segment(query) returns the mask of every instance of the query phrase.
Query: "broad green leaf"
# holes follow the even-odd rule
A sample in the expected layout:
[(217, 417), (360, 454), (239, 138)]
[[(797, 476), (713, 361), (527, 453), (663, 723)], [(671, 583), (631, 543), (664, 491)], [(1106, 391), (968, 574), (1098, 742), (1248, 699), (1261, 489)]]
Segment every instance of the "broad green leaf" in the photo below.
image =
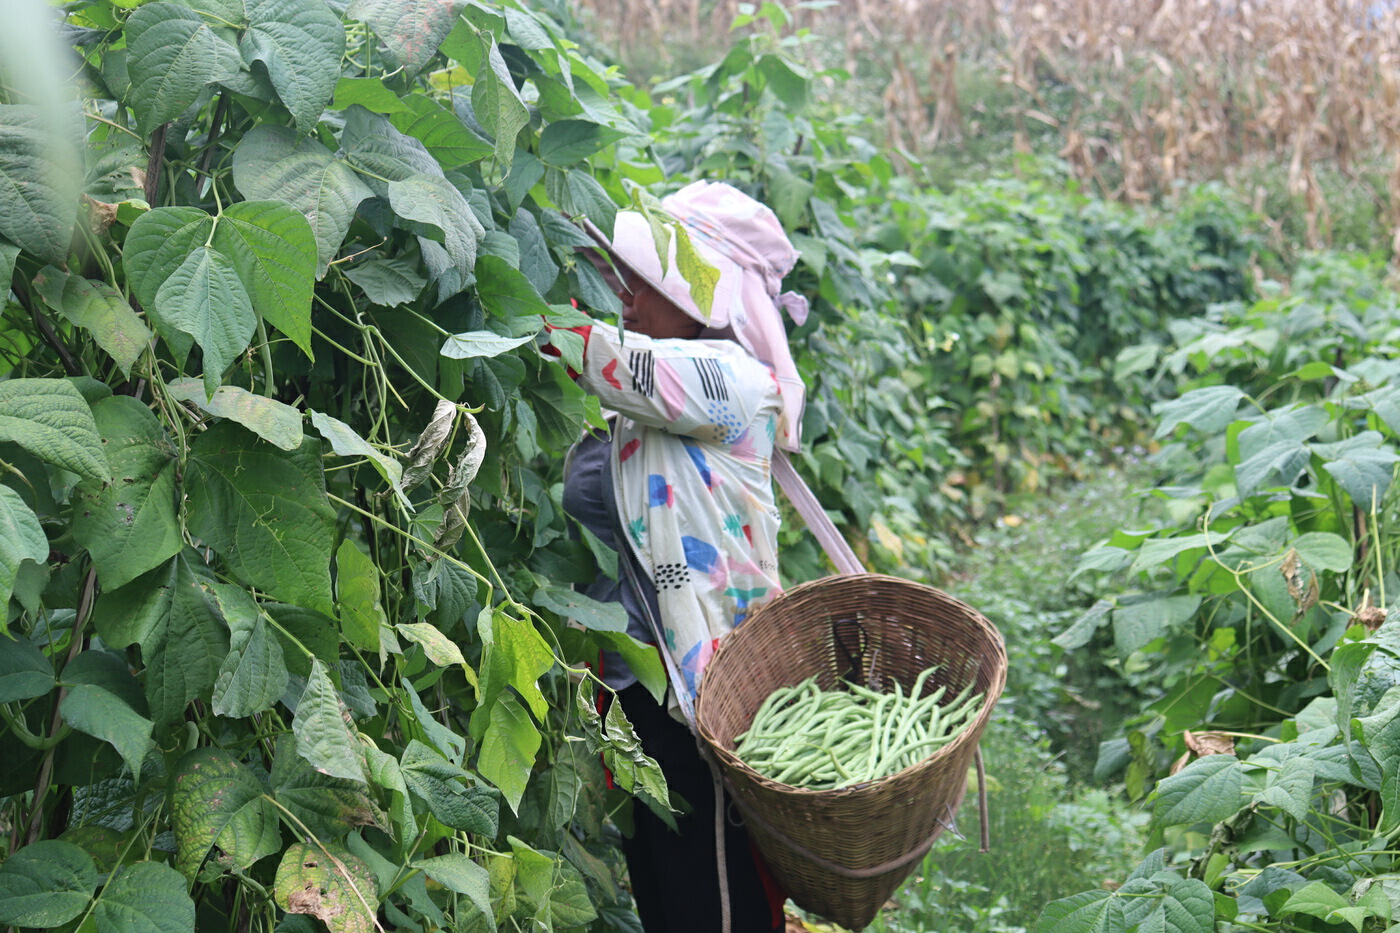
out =
[(100, 879), (90, 856), (73, 843), (56, 840), (42, 840), (20, 848), (0, 866), (0, 924), (22, 927), (57, 927), (78, 916), (87, 906)]
[(534, 335), (513, 338), (503, 337), (489, 331), (473, 331), (453, 335), (446, 340), (441, 349), (442, 356), (454, 359), (465, 359), (481, 357), (496, 357), (533, 341)]
[(175, 866), (190, 880), (194, 880), (211, 849), (217, 847), (216, 864), (229, 869), (245, 869), (258, 860), (279, 850), (282, 844), (277, 811), (266, 795), (266, 789), (253, 770), (222, 749), (207, 747), (193, 750), (182, 757), (174, 768), (170, 793), (172, 828), (177, 847)]
[(1238, 759), (1232, 755), (1216, 754), (1197, 760), (1178, 773), (1162, 780), (1155, 791), (1154, 822), (1161, 826), (1221, 821), (1235, 814), (1246, 802), (1243, 793), (1243, 770)]
[(1269, 445), (1235, 467), (1236, 483), (1239, 495), (1246, 499), (1260, 489), (1275, 486), (1290, 486), (1297, 482), (1300, 475), (1307, 467), (1312, 454), (1302, 442), (1288, 440)]
[(625, 632), (627, 628), (627, 613), (620, 603), (602, 603), (583, 594), (559, 585), (550, 585), (536, 589), (533, 596), (534, 603), (578, 623), (588, 629), (596, 631)]
[(62, 718), (71, 727), (108, 743), (115, 747), (131, 771), (134, 780), (139, 781), (143, 761), (153, 745), (151, 734), (153, 724), (116, 696), (101, 687), (85, 684), (79, 684), (70, 688), (60, 707)]
[(463, 618), (473, 604), (478, 591), (477, 579), (467, 571), (447, 561), (437, 560), (427, 565), (426, 569), (420, 566), (413, 571), (412, 590), (415, 598), (445, 627), (450, 628)]
[(591, 636), (606, 649), (619, 653), (626, 665), (659, 703), (663, 703), (667, 687), (667, 679), (662, 660), (654, 646), (640, 641), (624, 632), (592, 631)]
[[(564, 173), (564, 184), (567, 200), (574, 214), (586, 216), (606, 234), (611, 234), (615, 226), (616, 206), (609, 194), (592, 175), (587, 166), (580, 166)], [(686, 264), (680, 266), (682, 274), (691, 285), (692, 294), (703, 313), (708, 314), (708, 303), (701, 303), (695, 292), (697, 278), (701, 271), (708, 270), (717, 282), (718, 272), (697, 256), (686, 237), (678, 235), (673, 238), (677, 241), (678, 259), (682, 240), (686, 243)], [(548, 174), (556, 173), (552, 169)]]
[(1266, 419), (1241, 430), (1237, 438), (1241, 461), (1251, 459), (1264, 450), (1282, 444), (1300, 445), (1311, 438), (1324, 428), (1330, 419), (1328, 412), (1320, 406), (1298, 406), (1287, 410), (1267, 413)]
[(271, 777), (274, 798), (321, 840), (338, 840), (355, 827), (380, 824), (380, 817), (363, 783), (328, 776), (315, 770), (295, 752), (295, 739), (285, 734), (278, 739)]
[(609, 705), (605, 720), (606, 746), (603, 751), (604, 760), (620, 786), (630, 793), (642, 793), (651, 798), (649, 804), (655, 811), (662, 808), (658, 815), (664, 815), (664, 810), (669, 808), (669, 795), (665, 777), (657, 762), (644, 751), (640, 740), (622, 708), (621, 702)]
[(20, 251), (18, 246), (0, 237), (0, 294), (8, 293), (12, 287), (14, 267)]
[(480, 922), (490, 930), (496, 929), (490, 896), (490, 880), (488, 870), (461, 853), (449, 853), (444, 855), (418, 860), (411, 863), (431, 879), (446, 888), (467, 897), (480, 913)]
[(465, 667), (467, 663), (457, 645), (430, 623), (399, 623), (396, 627), (397, 631), (407, 639), (422, 646), (427, 657), (433, 664), (443, 667), (460, 664)]
[(1396, 688), (1392, 688), (1376, 705), (1376, 710), (1364, 718), (1352, 721), (1350, 730), (1354, 738), (1364, 739), (1365, 751), (1356, 750), (1354, 754), (1374, 760), (1381, 773), (1380, 799), (1383, 811), (1376, 830), (1388, 833), (1400, 824), (1400, 705), (1387, 703)]
[[(46, 694), (53, 688), (55, 681), (52, 664), (39, 648), (27, 639), (0, 634), (0, 703), (7, 703), (34, 698)], [(0, 509), (2, 509), (7, 487), (0, 486)], [(0, 536), (0, 547), (4, 539)]]
[(1214, 933), (1216, 927), (1215, 902), (1211, 890), (1203, 881), (1196, 879), (1177, 879), (1170, 884), (1155, 907), (1136, 928), (1143, 933), (1154, 931), (1161, 933)]
[[(551, 669), (554, 663), (553, 652), (533, 625), (504, 612), (483, 613), (477, 626), (485, 646), (482, 664), (482, 706), (489, 708), (508, 684), (521, 694), (538, 720), (543, 721), (548, 705), (538, 687), (538, 679)], [(474, 714), (472, 726), (473, 733), (477, 734), (478, 725)]]
[(235, 184), (247, 199), (284, 200), (304, 215), (310, 223), (317, 243), (318, 276), (323, 274), (339, 250), (360, 203), (375, 194), (344, 161), (311, 137), (301, 138), (290, 128), (260, 124), (243, 137), (234, 153), (233, 166)]
[(1094, 548), (1083, 554), (1070, 577), (1070, 580), (1087, 571), (1116, 572), (1130, 566), (1133, 560), (1132, 552), (1124, 548), (1106, 545)]
[(1311, 567), (1317, 570), (1327, 570), (1342, 574), (1350, 569), (1353, 563), (1353, 554), (1351, 545), (1339, 535), (1327, 532), (1310, 532), (1302, 535), (1293, 541), (1291, 545), (1301, 559)]
[(210, 414), (236, 422), (283, 450), (295, 451), (303, 444), (302, 416), (295, 408), (265, 396), (255, 394), (241, 387), (229, 385), (220, 386), (211, 397), (206, 397), (203, 388), (196, 379), (184, 378), (170, 382), (168, 387), (170, 395), (182, 401), (190, 402)]
[(1190, 390), (1177, 399), (1155, 405), (1153, 409), (1161, 419), (1153, 438), (1160, 439), (1166, 437), (1179, 425), (1186, 424), (1193, 426), (1202, 434), (1207, 436), (1223, 432), (1234, 418), (1238, 405), (1244, 394), (1239, 388), (1229, 385), (1216, 385)]
[(1092, 639), (1093, 635), (1106, 622), (1113, 607), (1111, 601), (1099, 600), (1067, 629), (1051, 639), (1053, 644), (1067, 651), (1082, 648)]
[(177, 454), (160, 423), (147, 407), (129, 396), (111, 396), (91, 406), (113, 478), (109, 484), (85, 480), (74, 489), (73, 537), (89, 551), (104, 590), (116, 589), (170, 560), (183, 546), (176, 495)]
[(206, 86), (236, 77), (243, 66), (238, 50), (217, 32), (211, 23), (189, 8), (168, 1), (145, 4), (132, 15), (125, 26), (128, 49), (127, 61), (131, 82), (128, 100), (137, 115), (145, 136), (149, 136), (156, 128), (181, 116), (196, 101)]
[(387, 617), (382, 607), (378, 569), (370, 559), (361, 552), (354, 542), (347, 538), (339, 546), (336, 557), (337, 572), (336, 589), (342, 627), (346, 640), (359, 649), (377, 653), (381, 649), (380, 628), (387, 624)]
[(412, 722), (422, 733), (428, 744), (434, 747), (450, 762), (455, 765), (460, 765), (464, 758), (467, 744), (464, 738), (438, 721), (426, 708), (408, 680), (404, 679), (403, 683), (404, 693), (408, 700), (413, 713)]
[(1033, 933), (1117, 933), (1123, 928), (1120, 922), (1122, 909), (1119, 899), (1106, 890), (1089, 891), (1054, 901), (1047, 906), (1037, 921)]
[(401, 257), (389, 257), (359, 261), (344, 268), (345, 275), (364, 292), (365, 296), (372, 304), (384, 307), (395, 307), (414, 302), (427, 284), (427, 279), (422, 276), (415, 264)]
[(443, 177), (442, 168), (419, 140), (401, 132), (385, 117), (360, 107), (350, 107), (346, 114), (345, 124), (340, 140), (343, 154), (348, 164), (363, 174), (365, 182), (380, 196), (387, 196), (389, 183), (422, 174), (437, 177)]
[[(388, 114), (410, 110), (409, 101), (402, 99), (378, 77), (340, 77), (335, 85), (333, 102), (329, 108), (336, 110), (345, 110), (357, 104), (375, 113)], [(419, 99), (418, 95), (414, 95), (410, 100)]]
[(1121, 604), (1113, 610), (1113, 627), (1116, 646), (1121, 653), (1126, 655), (1144, 646), (1156, 638), (1165, 636), (1191, 619), (1202, 601), (1200, 596), (1175, 596), (1171, 597), (1153, 596), (1130, 603)]
[(298, 703), (293, 723), (297, 753), (319, 772), (335, 777), (362, 782), (366, 781), (359, 741), (349, 728), (344, 707), (323, 663), (315, 658), (305, 690)]
[(490, 712), (489, 722), (482, 740), (477, 766), (479, 773), (499, 789), (513, 812), (517, 811), (541, 744), (541, 736), (531, 719), (512, 694), (504, 693), (499, 695)]
[(517, 877), (521, 888), (532, 903), (534, 914), (540, 921), (563, 929), (585, 926), (597, 917), (578, 869), (560, 857), (536, 850), (514, 837), (509, 838), (515, 858), (519, 866)]
[(230, 422), (220, 422), (199, 436), (193, 443), (187, 464), (186, 487), (188, 494), (187, 521), (190, 531), (219, 552), (236, 575), (282, 601), (333, 614), (329, 572), (335, 515), (325, 495), (319, 443), (308, 437), (296, 451), (283, 451)]
[(73, 324), (89, 332), (97, 345), (117, 363), (123, 374), (129, 377), (132, 367), (149, 345), (152, 336), (151, 332), (118, 291), (104, 282), (95, 282), (80, 276), (68, 275), (53, 267), (46, 265), (35, 278), (35, 286), (47, 303)]
[(765, 175), (769, 203), (784, 227), (790, 229), (801, 226), (809, 199), (815, 188), (812, 182), (780, 167), (773, 165), (775, 160), (770, 159)]
[[(213, 248), (200, 246), (189, 255), (157, 291), (155, 306), (159, 315), (158, 330), (164, 325), (189, 335), (203, 349), (203, 377), (206, 393), (211, 396), (221, 383), (224, 371), (231, 366), (248, 346), (258, 323), (249, 295), (230, 258)], [(164, 337), (171, 332), (167, 329), (161, 329)]]
[(179, 872), (163, 864), (145, 861), (123, 867), (105, 887), (94, 909), (94, 917), (98, 933), (184, 933), (195, 928), (195, 905)]
[(1337, 443), (1311, 445), (1312, 452), (1323, 460), (1323, 467), (1347, 493), (1358, 507), (1368, 510), (1382, 501), (1390, 485), (1395, 463), (1400, 460), (1400, 455), (1393, 452), (1378, 431), (1364, 431)]
[(391, 61), (412, 77), (421, 71), (432, 58), (456, 22), (464, 0), (351, 0), (345, 15), (369, 24), (389, 53)]
[(262, 61), (279, 97), (291, 113), (299, 130), (305, 135), (314, 128), (336, 85), (345, 44), (345, 31), (339, 19), (322, 0), (246, 0), (248, 27), (241, 41), (242, 54), (247, 62)]
[(1314, 762), (1309, 758), (1295, 757), (1285, 761), (1278, 771), (1271, 774), (1268, 786), (1254, 797), (1256, 801), (1278, 807), (1301, 822), (1306, 820), (1309, 813), (1316, 771)]
[(677, 268), (689, 286), (690, 295), (707, 321), (711, 312), (714, 294), (720, 278), (720, 271), (705, 259), (695, 248), (690, 236), (685, 230), (678, 227), (675, 234)]
[(476, 265), (477, 293), (483, 307), (491, 317), (508, 321), (515, 318), (538, 318), (550, 313), (550, 309), (525, 275), (500, 257), (487, 255), (480, 258)]
[(402, 102), (406, 105), (400, 110), (391, 114), (389, 118), (396, 129), (420, 141), (444, 170), (451, 171), (477, 162), (494, 151), (492, 145), (471, 131), (455, 113), (425, 95), (414, 95)]
[(539, 156), (544, 163), (560, 167), (566, 167), (587, 159), (628, 134), (622, 131), (583, 120), (569, 119), (555, 121), (547, 126), (540, 135)]
[(1230, 537), (1229, 533), (1210, 532), (1175, 537), (1151, 538), (1141, 543), (1130, 569), (1130, 573), (1138, 573), (1161, 565), (1187, 551), (1202, 548), (1210, 547), (1218, 550)]
[(168, 326), (164, 326), (155, 300), (159, 289), (190, 253), (208, 240), (215, 220), (205, 211), (192, 207), (175, 206), (154, 209), (140, 216), (132, 225), (123, 245), (124, 266), (131, 289), (137, 301), (146, 311), (150, 322), (162, 335), (182, 365), (192, 345), (191, 337)]
[[(298, 209), (286, 203), (275, 201), (244, 201), (228, 206), (218, 217), (212, 246), (231, 260), (256, 312), (293, 341), (311, 358), (311, 316), (312, 294), (318, 269), (318, 253), (316, 237), (308, 220)], [(295, 2), (315, 3), (324, 7), (322, 0), (291, 0)]]
[(225, 614), (230, 626), (230, 651), (221, 664), (212, 695), (212, 710), (217, 715), (240, 719), (273, 707), (286, 689), (289, 677), (281, 645), (262, 616), (255, 611), (247, 614), (241, 613)]
[(1328, 922), (1337, 922), (1336, 913), (1351, 906), (1348, 900), (1321, 881), (1313, 881), (1294, 893), (1282, 906), (1281, 911), (1303, 913)]
[(0, 244), (0, 294), (9, 295), (14, 259), (9, 243), (46, 262), (63, 263), (67, 257), (77, 214), (77, 180), (65, 174), (65, 165), (79, 165), (74, 141), (65, 138), (63, 119), (28, 105), (0, 104), (0, 237), (9, 242)]
[(121, 648), (134, 643), (141, 644), (145, 684), (152, 718), (160, 729), (179, 720), (188, 702), (206, 692), (216, 681), (220, 664), (228, 651), (228, 638), (219, 608), (208, 587), (212, 581), (198, 553), (187, 548), (166, 564), (99, 598), (92, 616), (98, 632), (109, 646)]
[(493, 136), (495, 156), (502, 169), (508, 171), (515, 153), (517, 135), (529, 122), (529, 112), (521, 97), (494, 37), (483, 36), (481, 41), (490, 45), (472, 89), (472, 108), (483, 127)]
[[(8, 486), (0, 485), (0, 610), (7, 605), (22, 563), (27, 559), (41, 565), (47, 562), (50, 548), (38, 518), (17, 492)], [(0, 673), (0, 697), (9, 692), (4, 685), (4, 675)], [(3, 662), (0, 662), (0, 671), (4, 671)], [(5, 646), (0, 641), (0, 650)]]
[(273, 891), (277, 904), (290, 914), (307, 914), (318, 918), (326, 924), (331, 933), (370, 933), (375, 930), (378, 901), (375, 877), (370, 866), (339, 843), (328, 843), (322, 846), (293, 843), (284, 854), (277, 870)]
[(470, 774), (446, 760), (436, 751), (413, 739), (404, 751), (400, 767), (403, 779), (411, 790), (426, 803), (436, 819), (451, 828), (493, 838), (499, 830), (499, 802), (495, 792), (483, 787), (465, 786), (461, 781)]
[(112, 478), (98, 430), (88, 403), (70, 381), (62, 379), (19, 378), (0, 382), (0, 440), (16, 443), (38, 458), (89, 479), (109, 483)]
[(328, 441), (336, 454), (343, 457), (365, 457), (396, 492), (403, 507), (411, 509), (407, 499), (399, 489), (403, 474), (403, 467), (398, 461), (374, 448), (349, 426), (335, 418), (312, 410), (310, 416), (313, 427)]
[(457, 273), (464, 277), (471, 273), (476, 264), (478, 244), (485, 231), (460, 191), (444, 178), (439, 176), (420, 174), (389, 182), (387, 193), (390, 205), (396, 215), (403, 219), (427, 226), (440, 233), (448, 257)]

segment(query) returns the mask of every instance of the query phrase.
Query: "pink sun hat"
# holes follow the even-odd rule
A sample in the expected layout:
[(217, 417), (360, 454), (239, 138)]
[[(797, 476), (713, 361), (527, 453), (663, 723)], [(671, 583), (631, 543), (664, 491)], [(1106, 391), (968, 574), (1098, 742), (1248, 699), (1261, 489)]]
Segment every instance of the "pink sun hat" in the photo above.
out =
[(665, 274), (647, 217), (637, 211), (618, 211), (612, 241), (585, 219), (585, 230), (616, 258), (684, 312), (714, 330), (731, 330), (737, 342), (772, 370), (780, 388), (782, 408), (776, 437), (781, 448), (798, 451), (806, 388), (793, 362), (781, 314), (784, 310), (798, 326), (807, 320), (807, 299), (794, 292), (781, 292), (781, 283), (800, 257), (772, 210), (729, 184), (698, 181), (661, 200), (664, 211), (682, 224), (698, 254), (719, 272), (708, 317), (700, 308), (678, 267), (676, 237), (671, 236)]

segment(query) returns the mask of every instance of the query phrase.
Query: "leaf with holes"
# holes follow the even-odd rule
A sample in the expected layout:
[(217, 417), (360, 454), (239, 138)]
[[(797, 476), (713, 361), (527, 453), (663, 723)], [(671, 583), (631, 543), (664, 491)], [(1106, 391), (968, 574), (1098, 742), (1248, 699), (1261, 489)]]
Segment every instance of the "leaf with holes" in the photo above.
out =
[(162, 124), (175, 120), (194, 104), (206, 86), (238, 76), (243, 64), (237, 48), (227, 41), (199, 13), (174, 3), (157, 2), (144, 5), (132, 15), (125, 26), (128, 49), (127, 64), (131, 82), (128, 98), (147, 137)]
[(195, 928), (195, 905), (180, 874), (166, 865), (147, 861), (125, 866), (108, 882), (94, 909), (94, 919), (98, 933), (184, 933)]
[(289, 913), (311, 915), (323, 921), (332, 933), (368, 933), (375, 929), (378, 903), (374, 873), (366, 863), (336, 842), (322, 846), (294, 843), (285, 852), (277, 870), (273, 891), (277, 904)]
[(266, 66), (269, 79), (302, 133), (310, 132), (318, 121), (336, 86), (345, 45), (345, 30), (339, 19), (322, 0), (250, 0), (247, 4), (248, 27), (241, 41), (241, 49), (246, 62), (260, 61)]
[(88, 550), (104, 590), (114, 590), (166, 562), (181, 550), (183, 543), (176, 496), (176, 474), (178, 467), (175, 449), (158, 420), (147, 407), (131, 397), (115, 395), (91, 406), (113, 478), (109, 484), (85, 480), (74, 489), (73, 537)]
[(70, 381), (59, 379), (19, 378), (0, 381), (0, 440), (16, 443), (40, 459), (96, 482), (110, 482), (112, 477), (99, 433), (88, 403)]
[(212, 849), (217, 848), (215, 863), (230, 869), (243, 869), (281, 848), (281, 837), (277, 811), (266, 795), (267, 789), (252, 770), (221, 749), (207, 747), (193, 750), (182, 757), (173, 769), (170, 796), (173, 832), (177, 848), (175, 866), (192, 881)]
[(328, 614), (334, 613), (329, 573), (335, 514), (325, 495), (319, 442), (307, 438), (296, 451), (284, 451), (230, 422), (221, 422), (199, 436), (192, 445), (187, 464), (188, 528), (222, 555), (235, 575), (281, 600)]

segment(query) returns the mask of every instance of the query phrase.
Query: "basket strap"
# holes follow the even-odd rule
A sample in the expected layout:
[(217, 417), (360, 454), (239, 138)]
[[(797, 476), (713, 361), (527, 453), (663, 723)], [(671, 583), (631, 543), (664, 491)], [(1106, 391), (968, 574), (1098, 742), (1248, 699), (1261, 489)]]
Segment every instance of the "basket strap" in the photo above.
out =
[(814, 535), (840, 574), (860, 574), (867, 572), (845, 539), (836, 528), (812, 492), (795, 468), (785, 451), (777, 451), (772, 459), (772, 475)]
[(729, 781), (725, 778), (725, 785), (729, 792), (729, 798), (738, 806), (746, 821), (754, 823), (786, 847), (807, 860), (830, 872), (853, 879), (863, 879), (878, 876), (900, 868), (925, 855), (945, 828), (953, 828), (940, 821), (940, 825), (929, 838), (904, 854), (877, 865), (864, 868), (851, 868), (831, 861), (813, 852), (795, 841), (757, 814), (756, 810), (737, 794)]

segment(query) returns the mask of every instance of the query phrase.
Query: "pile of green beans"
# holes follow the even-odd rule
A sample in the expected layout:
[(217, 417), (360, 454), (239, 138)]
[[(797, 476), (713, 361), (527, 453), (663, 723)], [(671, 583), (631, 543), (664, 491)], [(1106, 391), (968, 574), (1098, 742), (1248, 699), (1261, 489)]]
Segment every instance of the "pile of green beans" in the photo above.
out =
[(756, 771), (781, 784), (812, 789), (834, 789), (876, 781), (916, 764), (956, 738), (975, 717), (982, 704), (983, 694), (973, 694), (971, 684), (945, 704), (946, 686), (920, 696), (927, 680), (938, 668), (923, 670), (907, 694), (897, 681), (893, 692), (883, 693), (846, 681), (841, 689), (826, 691), (818, 687), (815, 676), (793, 686), (776, 689), (761, 705), (750, 728), (736, 738), (735, 754)]

